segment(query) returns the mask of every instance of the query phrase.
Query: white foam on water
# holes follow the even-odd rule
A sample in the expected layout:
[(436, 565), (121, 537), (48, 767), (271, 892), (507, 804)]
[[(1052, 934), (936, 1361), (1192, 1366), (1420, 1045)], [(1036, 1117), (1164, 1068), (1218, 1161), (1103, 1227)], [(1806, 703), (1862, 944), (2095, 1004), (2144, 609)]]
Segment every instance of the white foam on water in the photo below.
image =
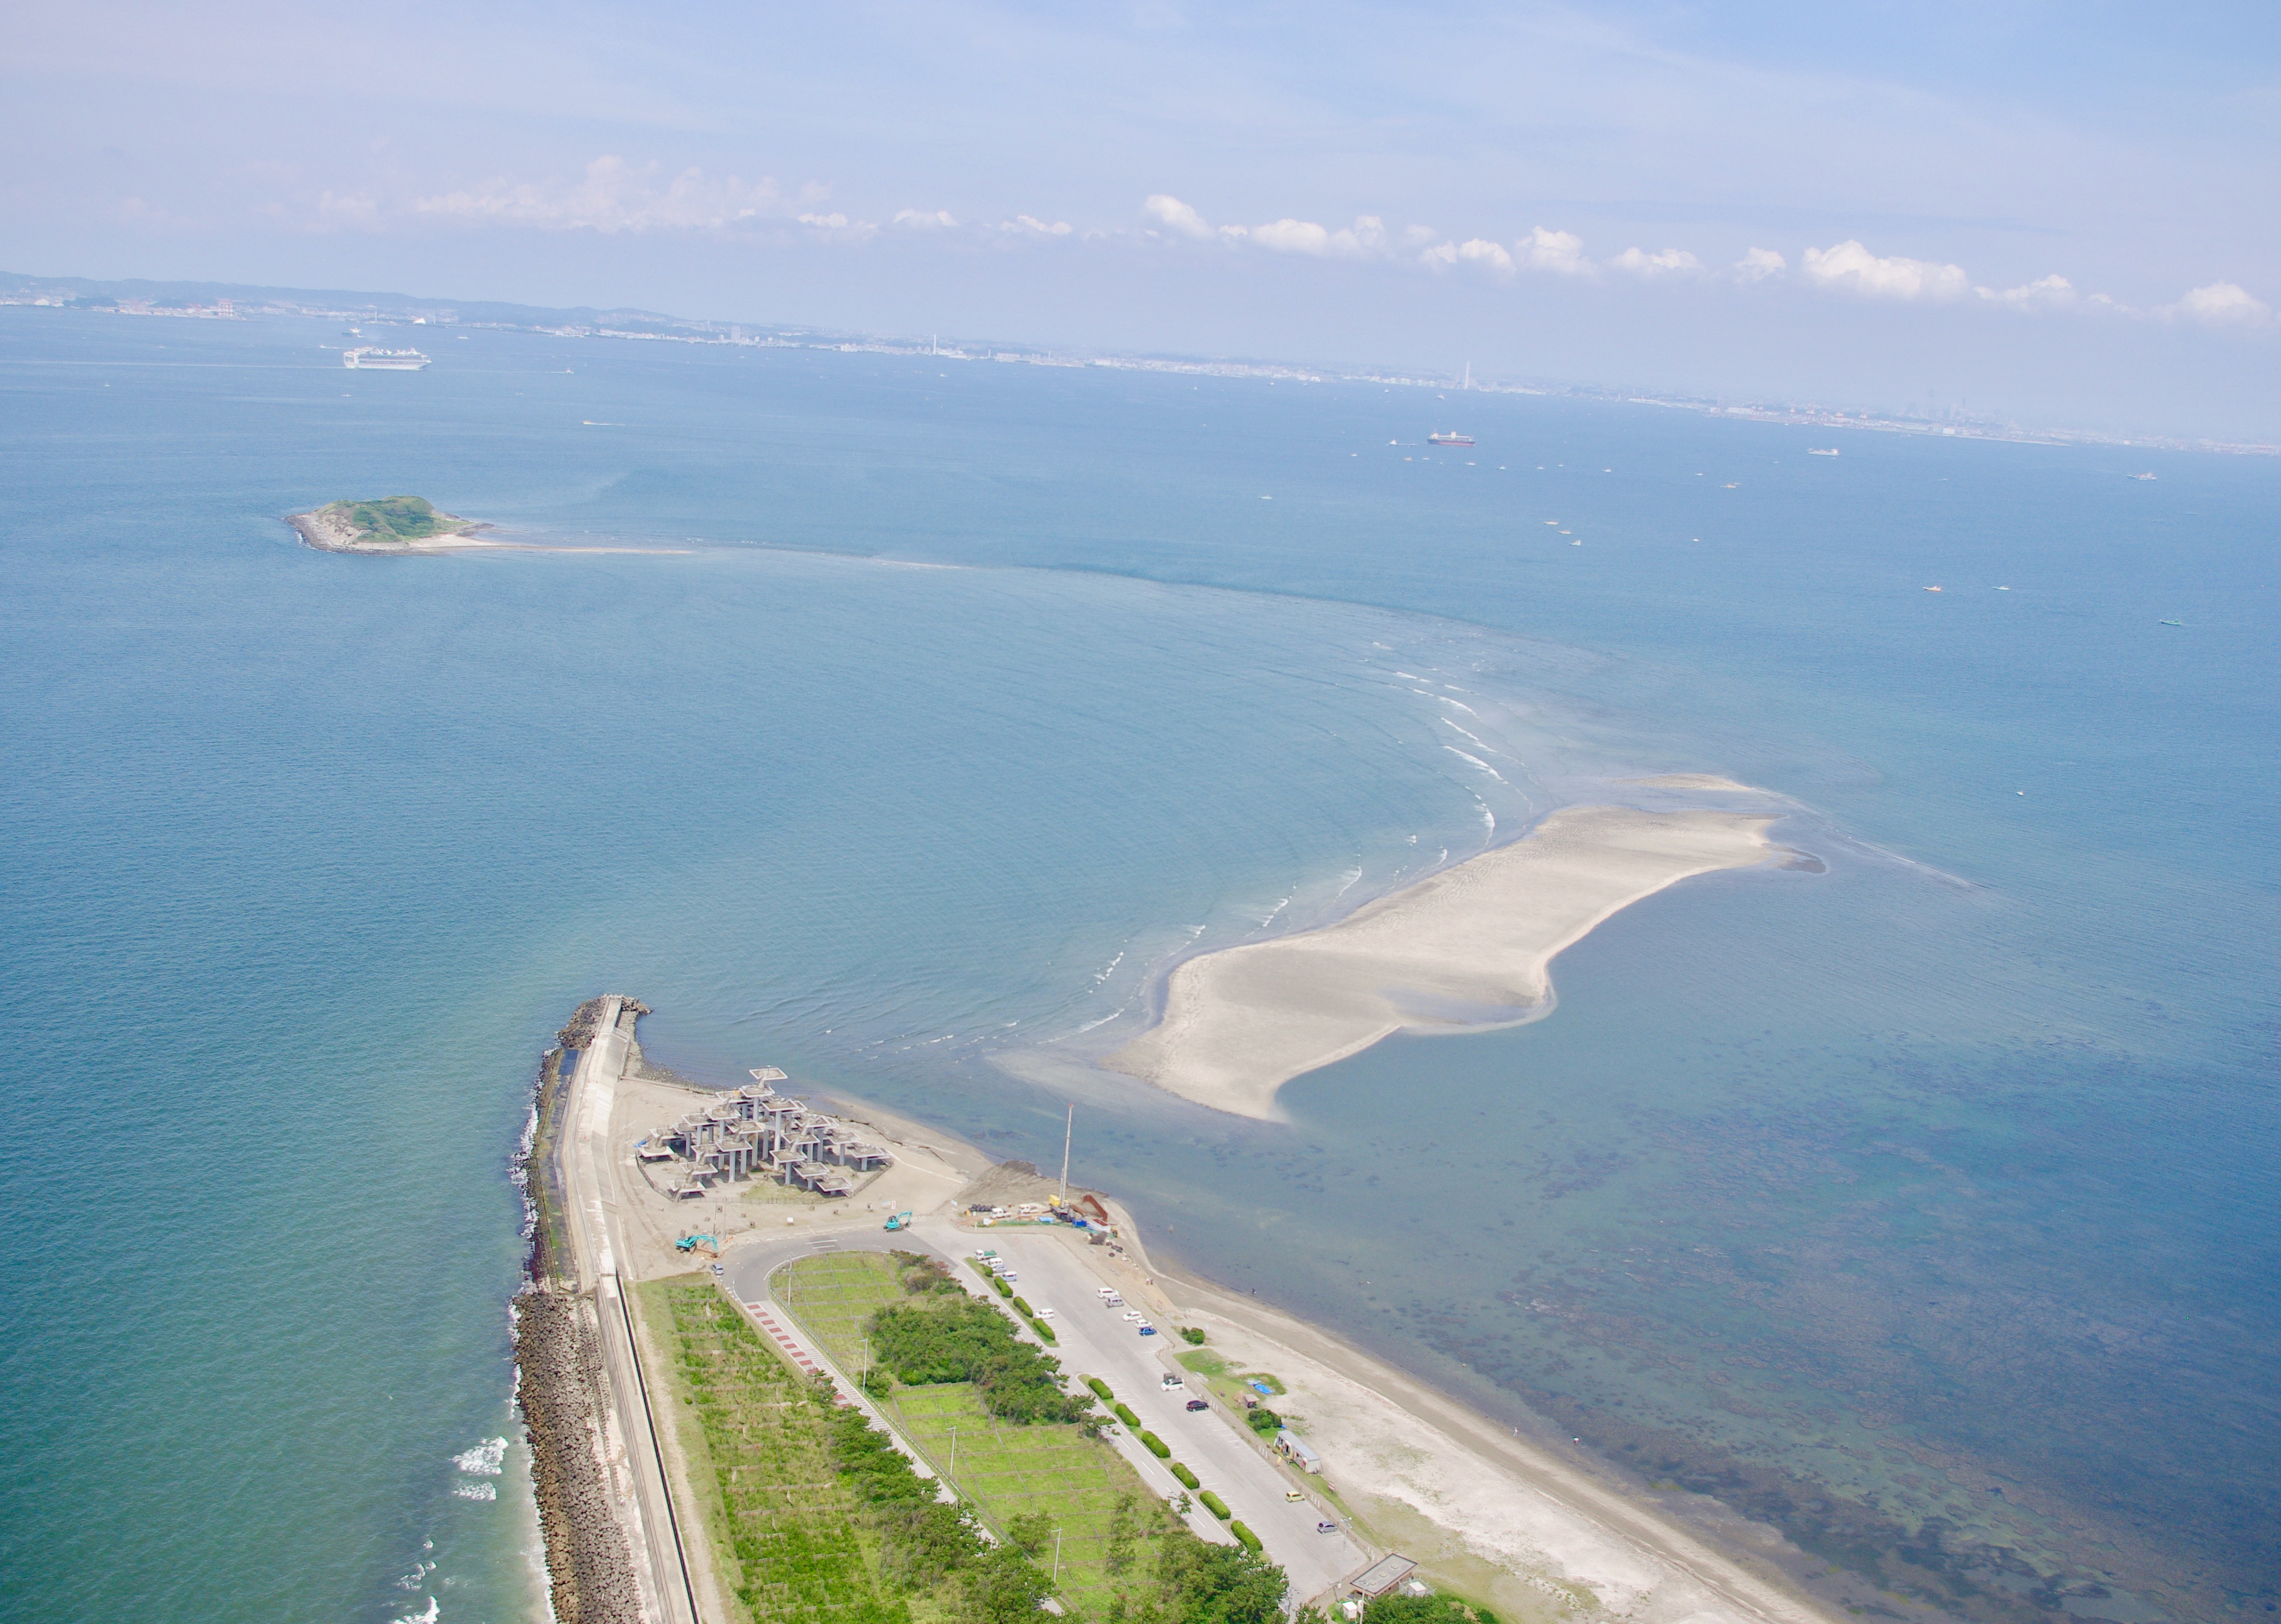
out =
[(455, 1497), (476, 1501), (495, 1501), (497, 1497), (497, 1485), (488, 1482), (457, 1483), (451, 1491)]
[(508, 1440), (503, 1436), (495, 1436), (452, 1458), (455, 1467), (463, 1474), (480, 1476), (497, 1476), (501, 1474)]
[(1454, 746), (1444, 744), (1442, 748), (1459, 757), (1501, 784), (1509, 782), (1487, 763), (1476, 757)]
[(392, 1620), (390, 1624), (437, 1624), (440, 1615), (440, 1605), (437, 1597), (430, 1596), (427, 1608), (421, 1612), (406, 1615)]

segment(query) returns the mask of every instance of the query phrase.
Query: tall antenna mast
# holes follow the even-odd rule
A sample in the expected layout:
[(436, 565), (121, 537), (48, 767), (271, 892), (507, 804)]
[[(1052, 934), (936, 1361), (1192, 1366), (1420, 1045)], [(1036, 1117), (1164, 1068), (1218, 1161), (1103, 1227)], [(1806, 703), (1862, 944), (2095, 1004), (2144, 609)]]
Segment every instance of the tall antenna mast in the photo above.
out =
[(1063, 1202), (1066, 1205), (1071, 1146), (1073, 1135), (1073, 1123), (1074, 1105), (1072, 1101), (1069, 1105), (1065, 1128), (1064, 1155), (1060, 1184), (1060, 1196)]

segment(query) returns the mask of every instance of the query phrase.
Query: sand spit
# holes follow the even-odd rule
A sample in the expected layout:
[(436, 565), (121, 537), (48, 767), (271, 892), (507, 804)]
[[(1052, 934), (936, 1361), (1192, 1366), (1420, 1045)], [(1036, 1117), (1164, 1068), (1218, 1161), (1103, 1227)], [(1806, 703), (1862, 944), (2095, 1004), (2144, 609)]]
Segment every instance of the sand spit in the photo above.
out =
[(1180, 964), (1171, 975), (1163, 1020), (1102, 1063), (1207, 1106), (1264, 1120), (1276, 1118), (1276, 1093), (1289, 1079), (1354, 1054), (1397, 1031), (1449, 1031), (1527, 1019), (1548, 1007), (1550, 960), (1617, 911), (1693, 874), (1763, 863), (1775, 855), (1764, 836), (1775, 816), (1704, 811), (1648, 812), (1613, 805), (1564, 808), (1521, 840), (1483, 854), (1364, 907), (1345, 920), (1321, 929), (1231, 948)]
[(1764, 792), (1722, 776), (1699, 774), (1677, 773), (1617, 781), (1628, 785), (1689, 790), (1760, 795)]
[(413, 541), (377, 540), (359, 534), (342, 515), (323, 510), (289, 516), (286, 521), (309, 547), (321, 550), (374, 556), (406, 557), (484, 551), (505, 551), (534, 553), (664, 556), (685, 556), (693, 550), (613, 546), (570, 546), (505, 541), (479, 534), (496, 527), (485, 522), (466, 521), (466, 528)]

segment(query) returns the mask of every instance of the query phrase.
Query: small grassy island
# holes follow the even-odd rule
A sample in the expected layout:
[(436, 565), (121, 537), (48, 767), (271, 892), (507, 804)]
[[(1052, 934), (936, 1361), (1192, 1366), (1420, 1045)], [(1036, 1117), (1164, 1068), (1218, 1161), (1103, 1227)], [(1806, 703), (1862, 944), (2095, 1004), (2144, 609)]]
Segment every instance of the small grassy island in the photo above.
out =
[(486, 524), (438, 512), (428, 500), (415, 496), (396, 496), (375, 499), (336, 501), (313, 512), (291, 516), (288, 520), (309, 545), (326, 550), (392, 553), (446, 550), (454, 547), (478, 544), (468, 540), (473, 532), (489, 527)]

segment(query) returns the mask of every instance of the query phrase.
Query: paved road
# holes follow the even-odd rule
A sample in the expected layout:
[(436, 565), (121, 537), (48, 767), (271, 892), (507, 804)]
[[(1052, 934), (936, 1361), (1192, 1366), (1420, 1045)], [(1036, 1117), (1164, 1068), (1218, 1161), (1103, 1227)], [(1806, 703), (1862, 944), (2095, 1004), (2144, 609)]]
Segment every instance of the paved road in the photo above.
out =
[[(1068, 1234), (997, 1228), (978, 1234), (940, 1220), (922, 1220), (916, 1229), (940, 1251), (993, 1246), (1020, 1274), (1016, 1289), (1034, 1309), (1055, 1309), (1055, 1352), (1071, 1374), (1100, 1376), (1158, 1437), (1260, 1537), (1268, 1555), (1286, 1569), (1295, 1600), (1313, 1600), (1365, 1564), (1365, 1553), (1343, 1532), (1318, 1534), (1317, 1521), (1337, 1517), (1311, 1499), (1289, 1503), (1286, 1492), (1309, 1481), (1283, 1464), (1218, 1404), (1201, 1413), (1184, 1409), (1191, 1390), (1162, 1389), (1165, 1372), (1181, 1374), (1172, 1357), (1184, 1349), (1165, 1318), (1151, 1313), (1160, 1335), (1144, 1338), (1119, 1309), (1102, 1307), (1096, 1288), (1109, 1281)], [(1181, 1487), (1137, 1439), (1118, 1439), (1148, 1486), (1170, 1496)], [(1226, 1540), (1224, 1527), (1200, 1508), (1194, 1520), (1205, 1536)]]
[(618, 1160), (610, 1138), (611, 1108), (628, 1055), (624, 1036), (616, 1029), (621, 1001), (606, 999), (596, 1040), (582, 1057), (566, 1107), (571, 1138), (563, 1153), (571, 1242), (581, 1291), (592, 1293), (598, 1316), (604, 1366), (614, 1412), (607, 1451), (630, 1481), (630, 1497), (621, 1499), (646, 1616), (662, 1624), (698, 1624), (691, 1582), (674, 1523), (653, 1427), (617, 1273)]

